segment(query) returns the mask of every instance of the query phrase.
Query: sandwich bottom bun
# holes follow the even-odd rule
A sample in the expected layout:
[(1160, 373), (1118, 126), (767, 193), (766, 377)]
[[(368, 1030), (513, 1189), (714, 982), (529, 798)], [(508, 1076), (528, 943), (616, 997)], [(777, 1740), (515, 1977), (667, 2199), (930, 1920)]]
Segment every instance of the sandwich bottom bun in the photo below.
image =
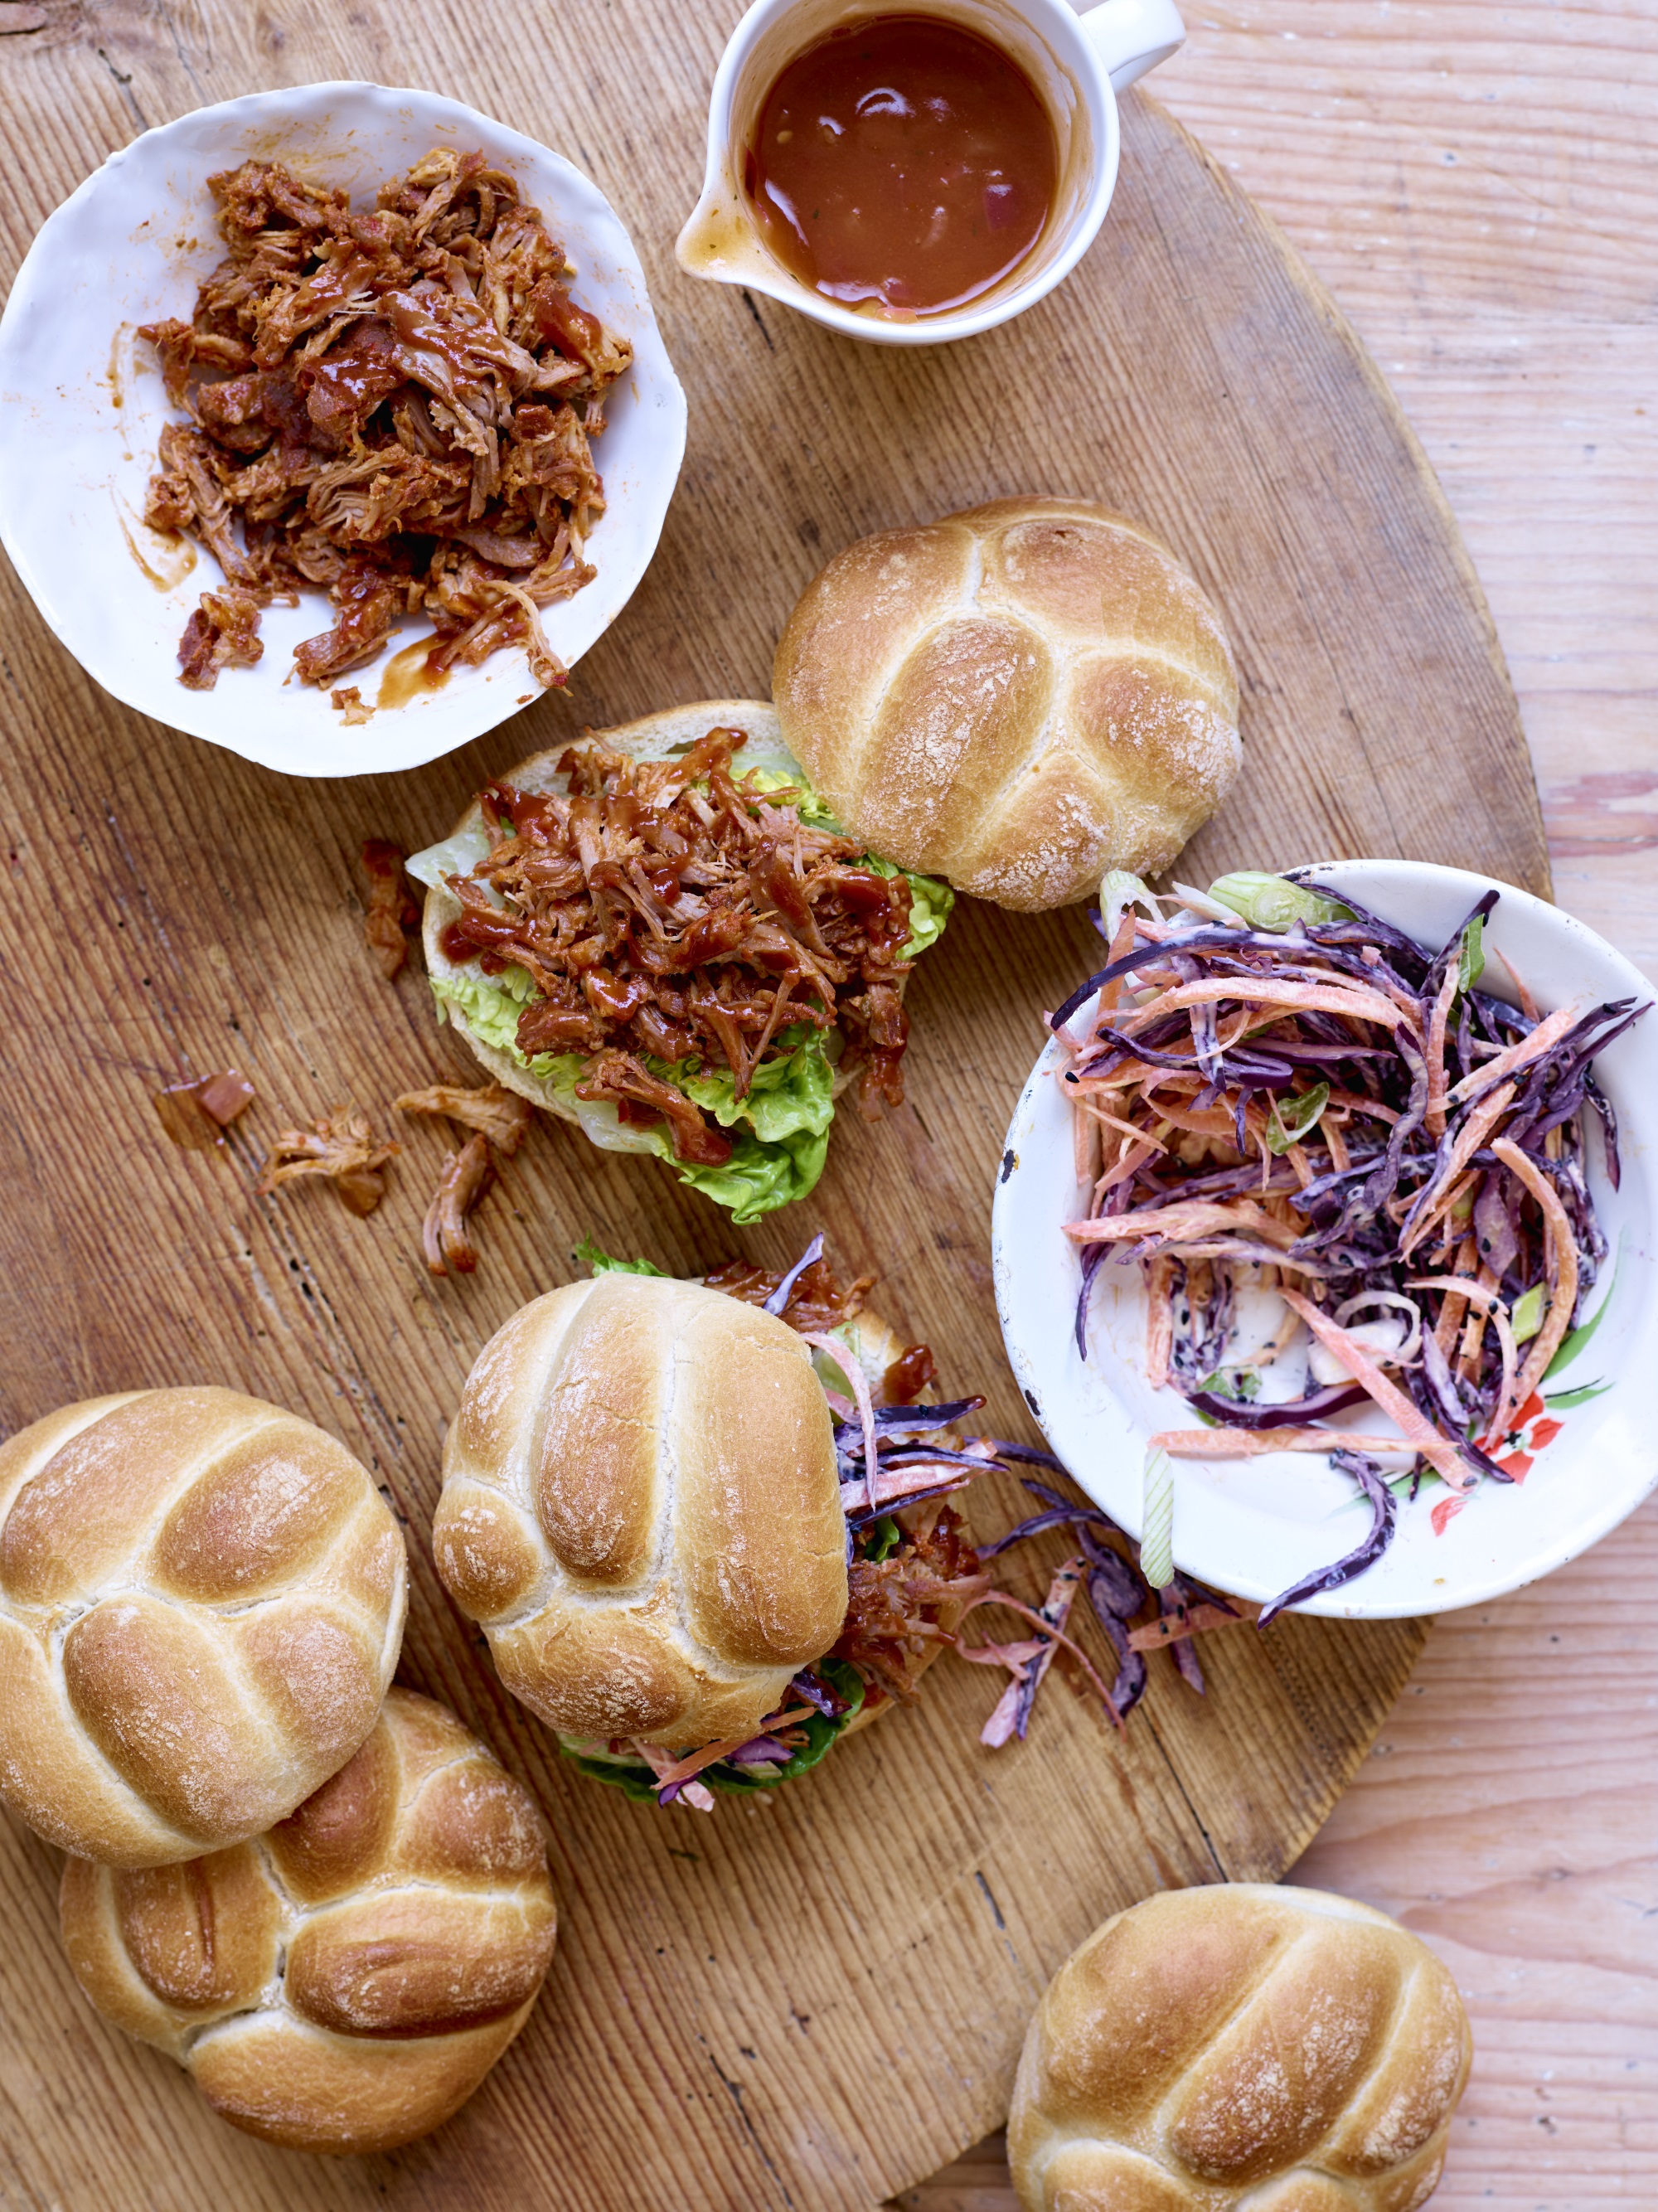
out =
[[(521, 791), (537, 793), (564, 787), (558, 763), (573, 744), (599, 744), (640, 762), (661, 760), (719, 727), (741, 728), (749, 738), (735, 763), (741, 771), (757, 767), (802, 779), (805, 772), (782, 744), (775, 710), (769, 702), (757, 700), (708, 700), (659, 712), (626, 725), (585, 732), (581, 738), (528, 757), (506, 771), (499, 781)], [(452, 998), (440, 1001), (452, 1027), (495, 1081), (519, 1093), (553, 1116), (579, 1123), (592, 1141), (607, 1150), (660, 1154), (661, 1146), (652, 1133), (619, 1121), (615, 1107), (604, 1102), (572, 1101), (536, 1074), (512, 1053), (479, 1036)], [(422, 941), (428, 974), (435, 984), (469, 972), (470, 963), (457, 963), (443, 951), (443, 932), (461, 915), (461, 905), (440, 882), (428, 888), (422, 911)], [(482, 807), (476, 797), (452, 827), (452, 840), (483, 827)], [(835, 1077), (837, 1097), (853, 1079), (853, 1070)]]
[(367, 1741), (341, 1771), (262, 1838), (184, 1863), (128, 1872), (71, 1856), (64, 1869), (59, 1915), (70, 1963), (86, 1996), (108, 2021), (177, 2059), (223, 2118), (265, 2141), (309, 2152), (349, 2154), (390, 2150), (438, 2127), (471, 2094), (526, 2021), (551, 1961), (556, 1923), (541, 1820), (531, 1796), (443, 1705), (394, 1687)]
[(1024, 2212), (1418, 2212), (1439, 2181), (1451, 2122), (1469, 2075), (1473, 2039), (1451, 1975), (1420, 1941), (1385, 1915), (1331, 1893), (1242, 1883), (1163, 1893), (1106, 1922), (1056, 1972), (1024, 2041), (1009, 2124), (1008, 2146), (1014, 2185)]

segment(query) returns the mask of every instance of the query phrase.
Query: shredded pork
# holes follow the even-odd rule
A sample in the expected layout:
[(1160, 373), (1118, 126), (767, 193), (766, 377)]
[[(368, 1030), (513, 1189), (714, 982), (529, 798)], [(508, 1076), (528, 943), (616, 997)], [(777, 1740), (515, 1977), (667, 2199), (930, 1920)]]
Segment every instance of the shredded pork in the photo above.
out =
[(400, 1113), (440, 1116), (455, 1121), (485, 1138), (500, 1156), (510, 1158), (516, 1153), (534, 1118), (534, 1109), (525, 1098), (501, 1085), (491, 1084), (477, 1086), (435, 1085), (419, 1091), (404, 1094), (394, 1101), (395, 1109)]
[(494, 973), (513, 963), (529, 972), (536, 988), (518, 1023), (516, 1042), (525, 1054), (583, 1054), (588, 1060), (577, 1095), (616, 1103), (625, 1121), (667, 1123), (678, 1158), (719, 1165), (731, 1156), (731, 1139), (658, 1069), (689, 1062), (731, 1072), (736, 1101), (747, 1098), (761, 1068), (794, 1048), (803, 1026), (840, 1035), (862, 1072), (861, 1101), (868, 1113), (902, 1101), (901, 1064), (908, 1031), (902, 999), (912, 899), (907, 881), (867, 865), (855, 843), (801, 820), (793, 787), (769, 791), (732, 766), (745, 733), (715, 728), (675, 759), (639, 763), (594, 744), (567, 750), (559, 764), (569, 790), (529, 793), (497, 782), (482, 794), (493, 851), (467, 875), (447, 879), (463, 912), (442, 933), (444, 953)]
[(364, 1218), (379, 1206), (385, 1192), (384, 1166), (400, 1151), (398, 1144), (376, 1142), (367, 1115), (355, 1105), (345, 1103), (315, 1121), (278, 1133), (256, 1189), (260, 1196), (269, 1195), (290, 1181), (310, 1177), (329, 1178), (349, 1211)]
[(393, 980), (404, 966), (408, 954), (405, 932), (418, 926), (421, 915), (404, 881), (405, 855), (401, 848), (384, 839), (370, 838), (363, 841), (360, 856), (368, 887), (364, 921), (365, 938), (387, 981)]
[(422, 612), (437, 635), (427, 665), (435, 674), (518, 643), (544, 686), (563, 683), (537, 610), (580, 591), (596, 574), (583, 549), (605, 502), (591, 445), (604, 428), (604, 393), (629, 367), (632, 348), (570, 297), (571, 264), (511, 178), (478, 153), (437, 149), (379, 192), (372, 211), (353, 212), (346, 193), (304, 183), (280, 163), (252, 161), (209, 179), (228, 255), (200, 286), (193, 315), (142, 327), (160, 357), (169, 397), (188, 418), (165, 427), (145, 514), (154, 527), (189, 533), (215, 555), (227, 581), (191, 616), (179, 653), (183, 683), (211, 689), (222, 668), (258, 660), (259, 609), (319, 586), (334, 604), (333, 626), (295, 650), (300, 678), (323, 685), (377, 655), (399, 617)]
[(467, 1218), (495, 1179), (495, 1165), (487, 1138), (476, 1133), (456, 1152), (446, 1155), (440, 1182), (423, 1224), (422, 1247), (428, 1267), (434, 1275), (474, 1272), (478, 1262), (467, 1230)]

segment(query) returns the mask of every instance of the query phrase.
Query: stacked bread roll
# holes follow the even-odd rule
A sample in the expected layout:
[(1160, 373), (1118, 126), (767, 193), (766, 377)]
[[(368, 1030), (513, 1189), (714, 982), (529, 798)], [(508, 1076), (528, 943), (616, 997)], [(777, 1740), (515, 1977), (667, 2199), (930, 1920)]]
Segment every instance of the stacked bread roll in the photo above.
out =
[(239, 2126), (301, 2148), (340, 2151), (386, 2148), (438, 2125), (474, 2087), (526, 2016), (551, 1953), (554, 1913), (539, 1825), (528, 1797), (444, 1709), (391, 1688), (407, 1608), (407, 1554), (398, 1523), (366, 1469), (332, 1437), (275, 1407), (223, 1389), (187, 1387), (82, 1401), (39, 1421), (0, 1447), (0, 1799), (69, 1854), (63, 1893), (64, 1929), (76, 1976), (101, 2012), (185, 2063), (213, 2104)]
[(337, 2154), (388, 2150), (440, 2125), (473, 2091), (528, 2017), (551, 1960), (556, 1918), (534, 1801), (443, 1706), (404, 1690), (392, 1690), (367, 1741), (346, 1766), (262, 1838), (184, 1865), (128, 1871), (71, 1858), (64, 1873), (61, 1922), (70, 1962), (85, 1992), (107, 2019), (177, 2058), (216, 2110), (242, 2130), (294, 2148)]

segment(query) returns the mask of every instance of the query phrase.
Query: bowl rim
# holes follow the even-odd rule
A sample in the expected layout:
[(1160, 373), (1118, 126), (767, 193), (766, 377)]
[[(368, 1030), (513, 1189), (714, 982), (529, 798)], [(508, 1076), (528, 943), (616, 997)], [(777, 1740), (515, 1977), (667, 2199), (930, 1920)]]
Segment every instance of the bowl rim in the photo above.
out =
[[(10, 354), (28, 317), (51, 309), (55, 251), (64, 230), (134, 159), (203, 124), (233, 127), (299, 119), (319, 105), (347, 104), (381, 115), (411, 107), (446, 131), (479, 138), (493, 153), (565, 177), (613, 223), (620, 250), (615, 258), (638, 302), (634, 362), (651, 356), (651, 390), (635, 387), (638, 404), (668, 416), (653, 529), (647, 520), (635, 573), (594, 639), (566, 661), (573, 668), (623, 613), (653, 563), (683, 467), (688, 427), (687, 397), (666, 349), (634, 236), (592, 176), (556, 149), (444, 93), (343, 77), (273, 88), (199, 106), (143, 130), (105, 157), (46, 216), (30, 243), (0, 310), (0, 421), (31, 404), (29, 392), (5, 380)], [(542, 688), (521, 668), (524, 681), (500, 687), (500, 702), (482, 692), (463, 693), (477, 709), (452, 728), (439, 713), (414, 714), (396, 725), (407, 741), (390, 757), (342, 767), (337, 759), (295, 757), (295, 748), (261, 741), (257, 726), (239, 735), (234, 694), (178, 689), (178, 698), (162, 711), (149, 681), (134, 679), (120, 658), (84, 653), (33, 550), (37, 539), (12, 471), (0, 467), (0, 541), (37, 611), (58, 642), (90, 678), (130, 710), (276, 773), (315, 780), (404, 773), (457, 751), (519, 712), (526, 684), (538, 698)], [(9, 436), (0, 428), (0, 454)]]
[[(1540, 1534), (1531, 1555), (1516, 1566), (1440, 1578), (1419, 1602), (1365, 1600), (1363, 1576), (1290, 1609), (1321, 1617), (1347, 1620), (1411, 1618), (1467, 1608), (1512, 1594), (1580, 1557), (1627, 1519), (1658, 1487), (1658, 1449), (1631, 1467), (1625, 1481), (1584, 1495), (1584, 1510), (1567, 1539)], [(1028, 1407), (1073, 1482), (1135, 1538), (1140, 1527), (1139, 1467), (1137, 1461), (1130, 1503), (1102, 1495), (1104, 1486), (1073, 1468), (1052, 1432), (1051, 1398), (1037, 1395), (1038, 1369), (1020, 1323), (1011, 1249), (1028, 1225), (1017, 1218), (1022, 1166), (1019, 1155), (1038, 1090), (1060, 1055), (1051, 1038), (1036, 1058), (1011, 1118), (992, 1206), (992, 1260), (998, 1312), (1009, 1363)], [(1371, 856), (1292, 865), (1270, 872), (1335, 882), (1346, 876), (1355, 894), (1369, 903), (1385, 889), (1363, 890), (1355, 876), (1380, 870), (1401, 871), (1424, 882), (1466, 894), (1465, 912), (1487, 888), (1498, 887), (1505, 902), (1543, 922), (1569, 945), (1581, 945), (1621, 973), (1620, 988), (1658, 1005), (1658, 990), (1627, 957), (1565, 909), (1492, 874), (1428, 861)], [(1284, 1586), (1257, 1587), (1255, 1577), (1217, 1571), (1212, 1561), (1181, 1562), (1182, 1571), (1230, 1594), (1263, 1603)], [(1658, 1150), (1658, 1103), (1642, 1097), (1634, 1113), (1621, 1106), (1625, 1146), (1644, 1136)], [(1124, 1427), (1144, 1439), (1145, 1425), (1117, 1400)], [(1647, 1328), (1658, 1350), (1658, 1314), (1648, 1313)], [(1615, 1267), (1601, 1275), (1608, 1299), (1615, 1290)], [(1653, 1273), (1654, 1261), (1630, 1255), (1631, 1262)], [(1176, 1552), (1183, 1552), (1176, 1514)]]

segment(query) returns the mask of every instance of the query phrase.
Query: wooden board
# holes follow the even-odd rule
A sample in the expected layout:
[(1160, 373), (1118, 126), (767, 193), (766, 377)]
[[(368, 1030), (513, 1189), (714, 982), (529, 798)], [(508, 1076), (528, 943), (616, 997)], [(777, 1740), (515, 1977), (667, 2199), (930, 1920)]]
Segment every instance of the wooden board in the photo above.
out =
[[(1, 1877), (16, 1937), (0, 1967), (8, 2194), (79, 2207), (123, 2198), (185, 2208), (472, 2204), (863, 2206), (919, 2178), (999, 2117), (1024, 2018), (1047, 1972), (1102, 1913), (1163, 1882), (1276, 1874), (1314, 1832), (1404, 1680), (1421, 1632), (1297, 1621), (1213, 1645), (1206, 1706), (1163, 1675), (1122, 1747), (1057, 1683), (1025, 1747), (992, 1757), (973, 1746), (992, 1686), (947, 1667), (926, 1705), (848, 1745), (807, 1790), (692, 1825), (643, 1814), (562, 1771), (441, 1597), (424, 1553), (443, 1425), (477, 1346), (521, 1299), (562, 1279), (582, 1233), (689, 1271), (739, 1248), (781, 1259), (805, 1232), (786, 1218), (743, 1238), (655, 1166), (599, 1158), (562, 1127), (540, 1133), (480, 1222), (485, 1265), (471, 1283), (430, 1284), (416, 1240), (440, 1141), (410, 1132), (392, 1197), (363, 1225), (316, 1193), (273, 1205), (250, 1195), (263, 1135), (350, 1091), (381, 1116), (394, 1091), (457, 1066), (414, 975), (390, 991), (362, 955), (353, 855), (364, 833), (424, 842), (488, 770), (576, 728), (692, 696), (761, 688), (782, 616), (821, 558), (859, 532), (1022, 488), (1084, 491), (1116, 501), (1171, 538), (1224, 608), (1245, 669), (1249, 773), (1189, 871), (1369, 849), (1458, 860), (1544, 890), (1547, 872), (1522, 741), (1481, 599), (1411, 435), (1335, 312), (1259, 216), (1151, 102), (1128, 103), (1124, 183), (1108, 233), (1066, 289), (1011, 331), (924, 357), (877, 353), (673, 273), (670, 242), (700, 173), (701, 109), (724, 22), (641, 0), (547, 10), (495, 0), (487, 49), (462, 7), (138, 5), (38, 9), (44, 27), (0, 46), (0, 88), (22, 202), (3, 216), (12, 266), (56, 198), (137, 125), (272, 81), (358, 74), (432, 83), (584, 160), (634, 227), (693, 410), (688, 465), (656, 568), (574, 688), (451, 763), (384, 783), (299, 786), (252, 770), (114, 708), (65, 659), (8, 579), (4, 1010), (11, 1055), (27, 1078), (7, 1125), (0, 1413), (10, 1425), (89, 1390), (210, 1375), (282, 1400), (333, 1428), (373, 1463), (407, 1516), (417, 1571), (404, 1674), (459, 1705), (538, 1791), (551, 1824), (566, 1933), (547, 2001), (487, 2089), (445, 2134), (394, 2159), (331, 2167), (264, 2150), (210, 2121), (167, 2063), (106, 2032), (76, 2000), (52, 1938), (51, 1853), (9, 1827)], [(950, 1384), (986, 1387), (1004, 1432), (1022, 1418), (1002, 1366), (987, 1288), (987, 1190), (1008, 1109), (1039, 1039), (1035, 1017), (1088, 955), (1078, 918), (1027, 921), (966, 909), (914, 988), (911, 1104), (880, 1131), (847, 1123), (812, 1212), (848, 1265), (879, 1267), (889, 1310), (939, 1346)], [(263, 1102), (225, 1158), (173, 1152), (158, 1136), (150, 1089), (235, 1057), (257, 1077)]]

